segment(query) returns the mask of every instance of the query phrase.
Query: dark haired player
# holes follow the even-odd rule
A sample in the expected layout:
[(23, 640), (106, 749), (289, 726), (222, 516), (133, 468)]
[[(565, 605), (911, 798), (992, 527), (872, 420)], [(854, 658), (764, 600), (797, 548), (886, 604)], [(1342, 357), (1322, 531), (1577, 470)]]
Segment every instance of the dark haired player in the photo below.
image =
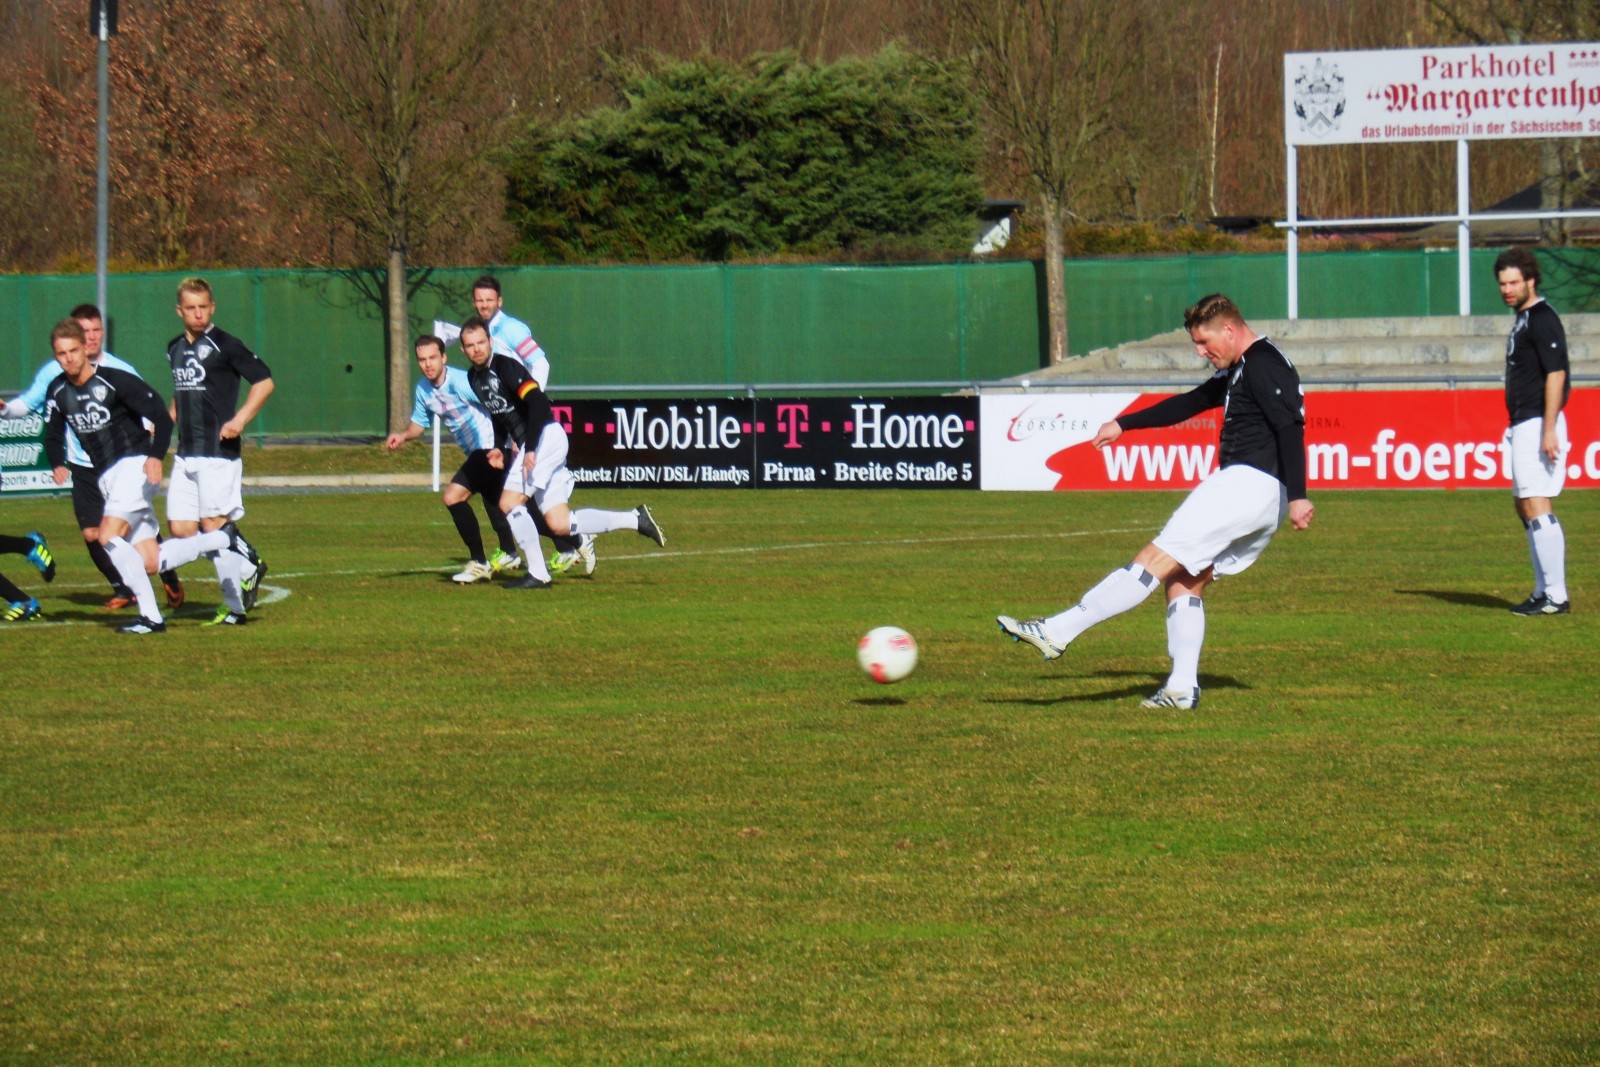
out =
[(1552, 501), (1563, 489), (1569, 443), (1563, 409), (1570, 391), (1569, 359), (1565, 334), (1559, 316), (1536, 290), (1541, 278), (1537, 260), (1527, 248), (1513, 248), (1496, 257), (1494, 268), (1502, 299), (1516, 314), (1506, 345), (1505, 393), (1510, 425), (1505, 438), (1510, 458), (1515, 510), (1525, 529), (1532, 563), (1534, 586), (1530, 597), (1510, 610), (1521, 616), (1568, 614), (1571, 609), (1565, 578), (1565, 543), (1563, 527), (1554, 514)]
[(134, 591), (141, 617), (118, 631), (137, 635), (163, 632), (166, 627), (148, 575), (177, 567), (204, 554), (226, 551), (235, 542), (230, 530), (157, 542), (158, 527), (152, 502), (162, 477), (162, 459), (171, 440), (173, 424), (159, 396), (138, 376), (109, 367), (96, 368), (88, 359), (81, 325), (69, 318), (51, 330), (52, 349), (61, 371), (47, 389), (46, 451), (58, 486), (67, 480), (65, 437), (68, 427), (77, 435), (99, 476), (105, 509), (97, 524), (100, 538), (123, 583)]
[(1205, 629), (1203, 594), (1214, 577), (1242, 572), (1259, 557), (1286, 515), (1296, 530), (1309, 527), (1315, 510), (1307, 497), (1303, 398), (1298, 374), (1288, 358), (1268, 339), (1254, 334), (1231, 299), (1213, 293), (1187, 310), (1184, 321), (1198, 355), (1212, 365), (1215, 373), (1199, 387), (1102, 425), (1092, 441), (1097, 449), (1117, 441), (1125, 430), (1171, 426), (1220, 405), (1224, 410), (1219, 449), (1220, 468), (1195, 487), (1160, 533), (1129, 562), (1088, 591), (1077, 605), (1055, 616), (1020, 621), (1004, 614), (996, 618), (1001, 631), (1040, 650), (1047, 660), (1058, 658), (1075, 638), (1092, 626), (1136, 607), (1161, 583), (1166, 591), (1168, 644), (1173, 669), (1165, 685), (1142, 704), (1148, 708), (1194, 709), (1199, 703), (1198, 665)]
[[(104, 510), (104, 499), (99, 490), (98, 473), (90, 466), (87, 454), (69, 428), (66, 444), (66, 463), (71, 475), (73, 507), (90, 559), (112, 587), (112, 594), (104, 606), (109, 610), (121, 610), (134, 602), (133, 592), (124, 585), (99, 540), (98, 521)], [(86, 303), (75, 306), (67, 316), (83, 328), (86, 354), (95, 367), (105, 366), (137, 375), (136, 369), (104, 349), (105, 327), (99, 307)], [(21, 418), (32, 412), (45, 411), (47, 387), (62, 373), (56, 359), (50, 358), (41, 365), (30, 387), (4, 406), (7, 417)], [(161, 576), (169, 609), (179, 607), (184, 603), (185, 591), (176, 572), (166, 571)]]
[[(499, 505), (505, 479), (505, 469), (490, 466), (488, 456), (496, 444), (493, 422), (474, 394), (465, 371), (448, 366), (443, 339), (433, 335), (421, 335), (415, 342), (415, 355), (422, 376), (415, 389), (414, 406), (406, 431), (388, 435), (385, 446), (392, 451), (421, 436), (433, 415), (442, 419), (466, 458), (442, 492), (442, 499), (469, 554), (469, 562), (452, 580), (463, 585), (491, 579), (495, 574), (521, 568), (517, 545)], [(468, 500), (475, 493), (480, 494), (487, 517), (501, 544), (493, 557), (486, 557), (482, 536)], [(562, 539), (560, 546), (584, 557), (592, 574), (595, 557), (591, 537), (581, 541)]]
[(583, 509), (573, 513), (568, 504), (576, 482), (566, 464), (567, 434), (555, 418), (548, 398), (520, 360), (493, 351), (485, 320), (475, 316), (461, 325), (461, 342), (472, 369), (467, 373), (474, 393), (491, 418), (502, 446), (489, 452), (490, 465), (506, 470), (506, 479), (500, 504), (528, 566), (528, 575), (505, 588), (547, 588), (551, 577), (540, 552), (538, 528), (526, 505), (531, 499), (555, 536), (595, 535), (619, 529), (633, 529), (664, 546), (665, 538), (644, 504), (630, 511)]
[(504, 311), (500, 283), (493, 275), (485, 274), (473, 281), (470, 294), (476, 315), (485, 321), (492, 346), (496, 351), (513, 356), (520, 360), (542, 390), (547, 390), (549, 385), (549, 362), (542, 348), (532, 336), (530, 328), (522, 321), (511, 316)]
[[(176, 453), (169, 484), (167, 506), (168, 528), (175, 537), (189, 537), (202, 530), (215, 531), (243, 517), (242, 488), (242, 432), (273, 392), (274, 384), (268, 366), (244, 344), (212, 323), (215, 307), (211, 288), (203, 278), (189, 277), (179, 282), (177, 311), (185, 330), (168, 344), (167, 355), (175, 385), (171, 411), (176, 425)], [(212, 556), (224, 599), (212, 623), (238, 624), (253, 606), (267, 567), (241, 535), (235, 537), (239, 551), (225, 550)], [(250, 384), (242, 404), (238, 395), (241, 380)]]

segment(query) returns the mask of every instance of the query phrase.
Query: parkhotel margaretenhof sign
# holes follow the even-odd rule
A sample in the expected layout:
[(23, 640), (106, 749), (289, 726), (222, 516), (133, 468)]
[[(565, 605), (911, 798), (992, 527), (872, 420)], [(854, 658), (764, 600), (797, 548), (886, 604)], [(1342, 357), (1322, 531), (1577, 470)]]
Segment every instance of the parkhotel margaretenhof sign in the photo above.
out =
[(1556, 43), (1537, 45), (1285, 54), (1285, 100), (1286, 142), (1291, 145), (1600, 136), (1600, 43)]

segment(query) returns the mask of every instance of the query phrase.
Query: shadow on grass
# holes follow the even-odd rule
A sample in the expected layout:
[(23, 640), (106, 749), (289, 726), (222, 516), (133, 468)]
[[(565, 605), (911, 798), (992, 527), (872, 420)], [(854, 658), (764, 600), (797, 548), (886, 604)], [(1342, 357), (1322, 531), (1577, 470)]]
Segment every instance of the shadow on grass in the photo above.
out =
[(871, 697), (855, 698), (853, 702), (858, 705), (865, 707), (903, 707), (907, 703), (904, 698), (888, 696), (881, 696), (877, 697)]
[[(1093, 679), (1117, 680), (1122, 679), (1142, 679), (1136, 682), (1090, 692), (1072, 693), (1049, 697), (1000, 699), (992, 698), (985, 702), (992, 704), (1046, 707), (1062, 704), (1088, 704), (1148, 697), (1167, 680), (1164, 674), (1139, 671), (1098, 671), (1086, 677)], [(1202, 673), (1199, 678), (1201, 690), (1224, 689), (1248, 690), (1252, 687), (1231, 676), (1227, 676)], [(1061, 681), (1060, 675), (1042, 676), (1048, 681)]]
[(1516, 602), (1506, 600), (1501, 597), (1455, 590), (1395, 589), (1396, 593), (1402, 595), (1428, 597), (1448, 603), (1466, 607), (1505, 610), (1515, 606)]

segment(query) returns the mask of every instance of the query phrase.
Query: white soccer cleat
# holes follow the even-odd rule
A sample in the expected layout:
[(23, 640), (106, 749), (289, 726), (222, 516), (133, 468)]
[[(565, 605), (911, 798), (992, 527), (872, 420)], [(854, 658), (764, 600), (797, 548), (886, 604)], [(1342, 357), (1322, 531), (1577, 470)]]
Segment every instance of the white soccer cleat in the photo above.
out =
[(1200, 701), (1200, 689), (1196, 687), (1187, 691), (1162, 688), (1150, 697), (1143, 700), (1140, 706), (1147, 709), (1191, 710), (1197, 707)]
[(597, 556), (594, 545), (596, 540), (592, 534), (580, 534), (577, 554), (583, 563), (586, 575), (592, 575), (597, 565)]
[(470, 560), (462, 571), (452, 576), (454, 583), (467, 584), (490, 580), (495, 571), (486, 563)]
[(1000, 615), (995, 619), (1002, 632), (1010, 636), (1016, 641), (1026, 642), (1040, 651), (1046, 660), (1052, 660), (1061, 656), (1068, 645), (1052, 641), (1044, 631), (1042, 618), (1035, 618), (1027, 620), (1018, 620), (1010, 616)]

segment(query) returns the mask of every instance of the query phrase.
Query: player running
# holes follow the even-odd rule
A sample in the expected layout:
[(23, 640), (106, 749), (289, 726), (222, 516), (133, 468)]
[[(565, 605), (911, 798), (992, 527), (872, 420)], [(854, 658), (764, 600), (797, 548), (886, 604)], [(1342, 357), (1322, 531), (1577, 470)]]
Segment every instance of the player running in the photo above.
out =
[(665, 537), (644, 504), (626, 512), (595, 509), (570, 510), (569, 501), (576, 482), (566, 464), (567, 434), (555, 418), (549, 399), (520, 360), (493, 352), (486, 321), (476, 315), (461, 325), (461, 343), (472, 368), (467, 374), (473, 391), (491, 418), (503, 447), (490, 450), (490, 465), (505, 470), (506, 480), (500, 503), (527, 564), (529, 574), (505, 588), (546, 588), (551, 584), (549, 571), (539, 552), (538, 529), (526, 505), (531, 498), (553, 534), (580, 536), (630, 528), (664, 546)]
[(159, 396), (137, 375), (106, 367), (96, 368), (87, 357), (83, 328), (73, 319), (65, 319), (51, 330), (52, 349), (62, 371), (47, 389), (46, 451), (58, 486), (67, 481), (65, 435), (68, 427), (77, 435), (97, 472), (106, 510), (97, 523), (100, 539), (124, 584), (134, 591), (141, 618), (119, 628), (119, 632), (139, 635), (164, 632), (166, 628), (149, 576), (159, 571), (170, 570), (201, 556), (237, 550), (236, 534), (229, 523), (226, 529), (185, 537), (174, 537), (158, 545), (153, 499), (162, 479), (162, 459), (172, 438), (173, 422)]
[(1220, 468), (1195, 487), (1158, 535), (1127, 564), (1090, 589), (1077, 605), (1052, 617), (1021, 620), (1005, 615), (996, 617), (1001, 631), (1036, 648), (1049, 660), (1059, 657), (1073, 640), (1096, 624), (1137, 607), (1160, 583), (1166, 589), (1168, 645), (1173, 670), (1164, 686), (1141, 704), (1147, 708), (1193, 709), (1199, 704), (1198, 664), (1205, 631), (1203, 596), (1213, 578), (1242, 572), (1258, 558), (1286, 516), (1295, 530), (1309, 527), (1314, 509), (1307, 496), (1303, 395), (1297, 370), (1271, 340), (1254, 334), (1231, 299), (1214, 293), (1187, 310), (1184, 323), (1199, 354), (1216, 372), (1199, 387), (1102, 425), (1092, 441), (1097, 449), (1117, 441), (1125, 430), (1171, 426), (1220, 405), (1224, 412), (1219, 445)]
[[(469, 584), (490, 579), (495, 574), (521, 569), (517, 546), (499, 502), (505, 480), (505, 469), (490, 466), (489, 453), (495, 446), (493, 422), (473, 392), (466, 371), (447, 365), (443, 339), (430, 334), (417, 337), (414, 350), (422, 378), (416, 386), (414, 408), (405, 431), (388, 435), (385, 446), (392, 451), (423, 435), (426, 425), (435, 414), (446, 424), (466, 458), (442, 493), (442, 499), (470, 556), (464, 570), (452, 576), (455, 582)], [(500, 541), (494, 557), (486, 557), (481, 533), (468, 501), (474, 493), (481, 495), (484, 512)], [(587, 572), (593, 573), (595, 557), (592, 537), (577, 539), (552, 537), (560, 551), (569, 551), (585, 561)]]

